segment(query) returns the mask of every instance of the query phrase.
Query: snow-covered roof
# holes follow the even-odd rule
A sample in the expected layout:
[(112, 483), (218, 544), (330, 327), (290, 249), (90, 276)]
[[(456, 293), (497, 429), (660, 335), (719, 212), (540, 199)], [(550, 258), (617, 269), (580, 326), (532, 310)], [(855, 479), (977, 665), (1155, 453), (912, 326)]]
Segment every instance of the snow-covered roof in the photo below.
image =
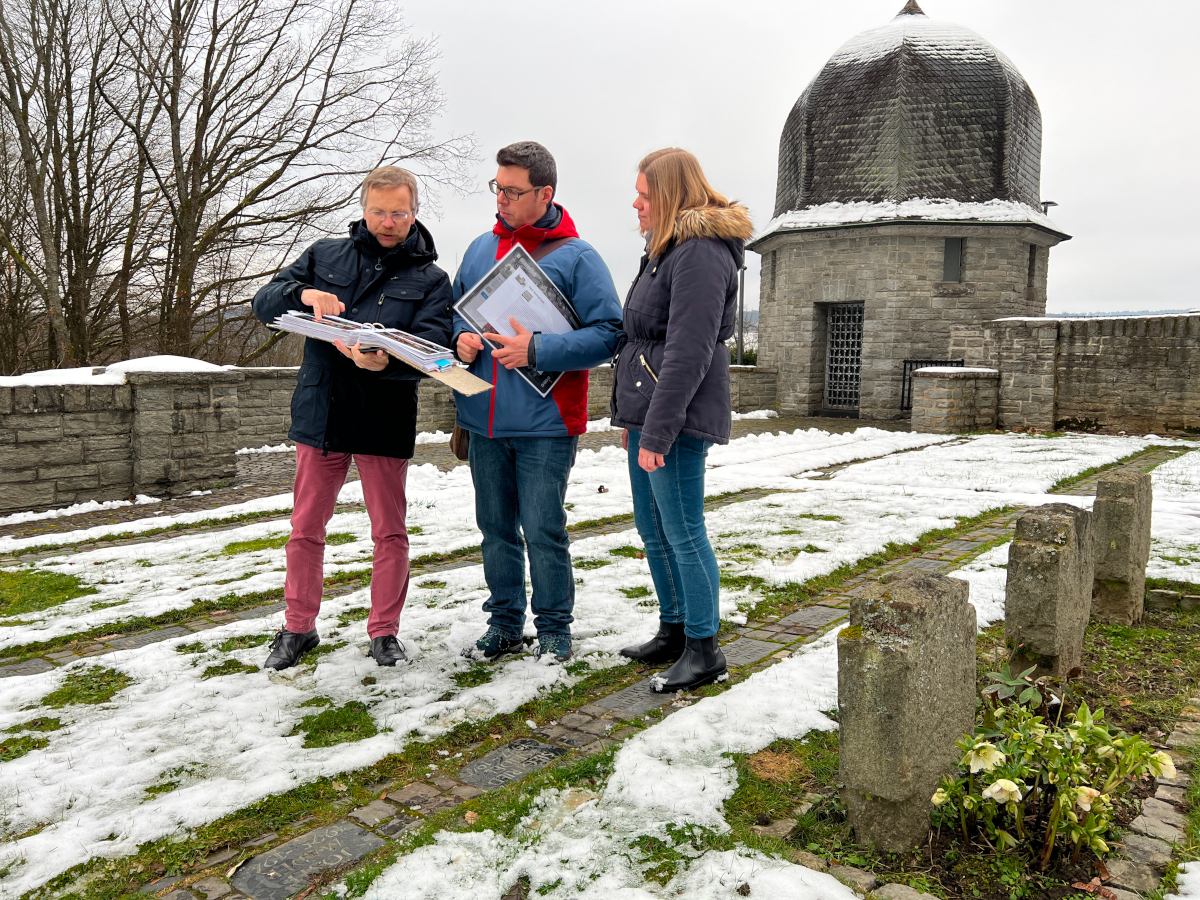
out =
[(949, 199), (916, 198), (902, 201), (864, 201), (845, 203), (836, 201), (787, 212), (773, 218), (753, 240), (757, 241), (776, 232), (892, 221), (920, 220), (947, 222), (1035, 225), (1062, 234), (1061, 229), (1039, 209), (1017, 201), (997, 199), (985, 202), (967, 202)]
[(781, 140), (775, 216), (832, 203), (901, 201), (927, 196), (969, 202), (1009, 200), (1040, 208), (1041, 116), (1033, 93), (1010, 59), (969, 28), (927, 18), (914, 1), (889, 23), (851, 38), (829, 60), (797, 101), (784, 127)]

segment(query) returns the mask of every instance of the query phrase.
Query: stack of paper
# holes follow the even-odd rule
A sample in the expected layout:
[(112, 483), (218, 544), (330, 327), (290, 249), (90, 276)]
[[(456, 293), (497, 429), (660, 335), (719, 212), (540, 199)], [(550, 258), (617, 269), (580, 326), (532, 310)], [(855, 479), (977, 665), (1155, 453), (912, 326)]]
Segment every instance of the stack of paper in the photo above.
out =
[(377, 323), (360, 323), (327, 314), (318, 322), (310, 313), (290, 311), (276, 319), (273, 327), (331, 343), (338, 340), (348, 347), (358, 345), (360, 349), (382, 349), (412, 366), (428, 373), (442, 372), (455, 366), (451, 350), (398, 329), (387, 328)]

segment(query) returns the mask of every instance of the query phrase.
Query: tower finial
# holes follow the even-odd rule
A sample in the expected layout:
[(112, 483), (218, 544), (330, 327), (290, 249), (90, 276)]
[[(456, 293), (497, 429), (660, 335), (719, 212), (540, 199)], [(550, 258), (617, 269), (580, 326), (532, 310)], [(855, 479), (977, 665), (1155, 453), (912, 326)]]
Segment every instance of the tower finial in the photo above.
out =
[(899, 14), (900, 15), (925, 15), (923, 11), (915, 0), (907, 0), (906, 4)]

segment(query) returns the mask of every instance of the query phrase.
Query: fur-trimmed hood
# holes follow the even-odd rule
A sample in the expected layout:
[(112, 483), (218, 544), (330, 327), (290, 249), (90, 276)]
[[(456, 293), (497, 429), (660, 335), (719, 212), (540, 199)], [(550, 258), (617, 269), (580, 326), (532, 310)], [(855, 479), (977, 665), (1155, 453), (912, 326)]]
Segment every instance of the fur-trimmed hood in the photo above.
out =
[(704, 237), (745, 241), (749, 239), (753, 232), (753, 226), (747, 208), (735, 202), (726, 208), (710, 207), (685, 209), (680, 212), (676, 221), (673, 238), (677, 243), (690, 239)]

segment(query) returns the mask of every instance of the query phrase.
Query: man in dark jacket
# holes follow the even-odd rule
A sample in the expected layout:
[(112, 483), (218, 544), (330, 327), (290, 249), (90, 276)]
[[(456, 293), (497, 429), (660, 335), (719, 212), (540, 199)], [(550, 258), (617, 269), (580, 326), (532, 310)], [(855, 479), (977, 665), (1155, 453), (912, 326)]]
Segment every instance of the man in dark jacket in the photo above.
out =
[[(309, 338), (305, 343), (304, 357), (292, 401), (292, 425), (289, 436), (298, 446), (291, 536), (286, 548), (285, 624), (272, 643), (265, 667), (285, 669), (320, 642), (316, 627), (323, 585), (324, 534), (353, 456), (360, 474), (374, 542), (370, 612), (367, 628), (371, 640), (370, 655), (383, 667), (408, 658), (396, 634), (409, 582), (408, 539), (405, 523), (407, 466), (415, 445), (418, 371), (381, 351), (369, 352)], [(252, 303), (255, 316), (268, 325), (290, 310), (311, 311), (316, 319), (328, 314), (400, 329), (447, 347), (450, 343), (452, 290), (447, 274), (435, 264), (437, 255), (431, 234), (416, 218), (419, 205), (416, 179), (404, 169), (388, 166), (370, 172), (360, 190), (364, 217), (351, 225), (349, 238), (319, 240), (257, 293)]]

